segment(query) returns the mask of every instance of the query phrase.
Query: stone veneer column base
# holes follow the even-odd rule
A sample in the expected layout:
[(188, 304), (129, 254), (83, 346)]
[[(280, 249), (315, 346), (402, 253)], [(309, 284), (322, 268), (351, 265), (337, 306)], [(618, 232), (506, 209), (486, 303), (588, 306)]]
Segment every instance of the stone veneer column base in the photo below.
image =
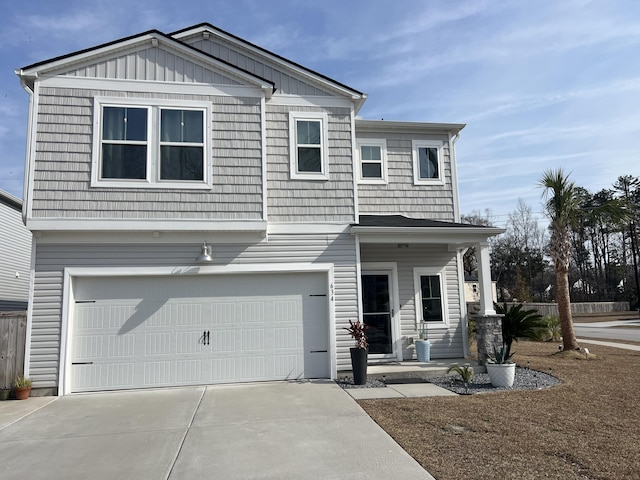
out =
[(502, 335), (502, 315), (474, 315), (477, 347), (478, 351), (478, 365), (484, 366), (488, 358), (489, 354), (493, 352), (493, 343), (501, 345), (503, 340)]

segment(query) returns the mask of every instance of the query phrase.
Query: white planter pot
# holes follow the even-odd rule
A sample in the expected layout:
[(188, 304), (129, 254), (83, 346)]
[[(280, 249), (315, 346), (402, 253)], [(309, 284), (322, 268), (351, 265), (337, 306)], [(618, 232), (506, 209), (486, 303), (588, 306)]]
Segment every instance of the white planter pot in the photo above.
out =
[(501, 364), (486, 363), (486, 368), (492, 385), (496, 387), (510, 387), (513, 385), (515, 377), (515, 371), (516, 365), (515, 363)]

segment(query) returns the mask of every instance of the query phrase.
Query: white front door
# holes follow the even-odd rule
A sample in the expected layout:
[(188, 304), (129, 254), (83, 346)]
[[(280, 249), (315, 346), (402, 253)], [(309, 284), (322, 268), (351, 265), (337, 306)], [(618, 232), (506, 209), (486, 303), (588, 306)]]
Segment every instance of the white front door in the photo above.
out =
[(75, 302), (69, 366), (72, 392), (180, 385), (330, 377), (328, 306), (326, 275), (315, 273), (271, 274), (165, 277), (93, 277), (75, 278)]

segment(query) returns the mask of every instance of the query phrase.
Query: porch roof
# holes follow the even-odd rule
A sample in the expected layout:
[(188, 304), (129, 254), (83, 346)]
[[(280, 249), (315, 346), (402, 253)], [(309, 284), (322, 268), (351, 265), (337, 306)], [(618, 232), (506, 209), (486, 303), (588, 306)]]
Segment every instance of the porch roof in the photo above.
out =
[(352, 224), (351, 232), (360, 236), (360, 241), (366, 243), (421, 243), (444, 244), (452, 245), (458, 248), (486, 241), (491, 237), (506, 232), (501, 228), (480, 226), (468, 224), (427, 219), (419, 219), (407, 217), (400, 215), (360, 215), (358, 224)]

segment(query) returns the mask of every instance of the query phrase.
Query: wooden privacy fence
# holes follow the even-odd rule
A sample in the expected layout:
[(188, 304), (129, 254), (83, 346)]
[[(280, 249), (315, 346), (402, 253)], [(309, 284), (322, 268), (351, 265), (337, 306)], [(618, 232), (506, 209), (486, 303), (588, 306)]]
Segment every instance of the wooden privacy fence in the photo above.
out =
[(26, 312), (0, 312), (0, 388), (6, 387), (10, 387), (16, 377), (24, 374), (24, 367), (27, 317)]
[[(571, 305), (572, 314), (592, 314), (614, 312), (622, 312), (629, 311), (629, 302), (572, 302)], [(536, 309), (541, 316), (558, 316), (558, 308), (556, 303), (524, 303), (524, 309)], [(507, 302), (509, 306), (516, 305), (519, 303)], [(480, 306), (477, 302), (469, 304)], [(468, 310), (473, 313), (473, 307)]]

